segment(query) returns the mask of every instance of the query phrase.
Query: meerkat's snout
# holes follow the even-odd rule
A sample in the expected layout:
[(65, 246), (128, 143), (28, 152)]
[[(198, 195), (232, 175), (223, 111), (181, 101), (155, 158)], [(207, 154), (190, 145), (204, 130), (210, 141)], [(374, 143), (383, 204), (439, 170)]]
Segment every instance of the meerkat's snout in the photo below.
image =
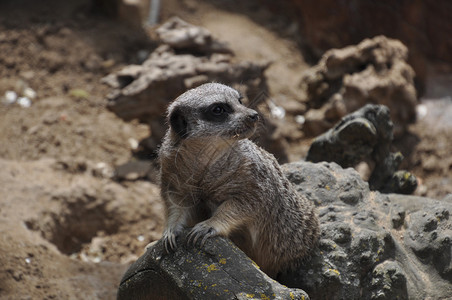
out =
[(230, 126), (233, 131), (231, 135), (235, 139), (239, 139), (248, 138), (252, 136), (256, 130), (259, 119), (259, 114), (255, 110), (247, 108), (240, 104), (241, 107), (238, 110), (242, 112), (237, 113), (237, 118), (231, 121), (231, 125)]
[(252, 124), (256, 124), (259, 119), (259, 114), (255, 111), (254, 110), (248, 115), (247, 120), (247, 121), (251, 123)]
[(252, 109), (246, 108), (245, 107), (246, 111), (241, 119), (242, 119), (241, 121), (247, 125), (250, 129), (254, 128), (257, 124), (259, 120), (259, 116), (258, 112)]

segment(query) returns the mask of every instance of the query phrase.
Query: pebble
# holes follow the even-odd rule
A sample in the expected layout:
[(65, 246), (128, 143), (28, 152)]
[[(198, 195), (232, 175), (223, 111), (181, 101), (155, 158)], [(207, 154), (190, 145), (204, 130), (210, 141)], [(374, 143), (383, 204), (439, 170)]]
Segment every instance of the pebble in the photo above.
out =
[(31, 106), (31, 100), (29, 98), (25, 97), (20, 97), (17, 101), (18, 104), (22, 107), (27, 108)]
[(37, 94), (32, 88), (26, 87), (28, 88), (25, 88), (23, 92), (23, 96), (30, 99), (35, 99), (37, 95)]
[(5, 93), (4, 100), (5, 104), (10, 104), (14, 103), (17, 99), (17, 93), (13, 91), (6, 91)]

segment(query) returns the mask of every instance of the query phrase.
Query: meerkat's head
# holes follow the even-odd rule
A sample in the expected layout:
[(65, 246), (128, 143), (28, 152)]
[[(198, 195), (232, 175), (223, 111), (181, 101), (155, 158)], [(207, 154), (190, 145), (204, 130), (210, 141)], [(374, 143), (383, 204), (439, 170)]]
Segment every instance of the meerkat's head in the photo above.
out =
[(259, 116), (256, 111), (246, 107), (242, 104), (240, 94), (234, 89), (225, 85), (216, 83), (208, 83), (186, 92), (177, 98), (168, 108), (168, 119), (170, 126), (170, 130), (174, 137), (178, 139), (219, 138), (227, 140), (234, 140), (248, 138), (255, 132), (256, 127)]

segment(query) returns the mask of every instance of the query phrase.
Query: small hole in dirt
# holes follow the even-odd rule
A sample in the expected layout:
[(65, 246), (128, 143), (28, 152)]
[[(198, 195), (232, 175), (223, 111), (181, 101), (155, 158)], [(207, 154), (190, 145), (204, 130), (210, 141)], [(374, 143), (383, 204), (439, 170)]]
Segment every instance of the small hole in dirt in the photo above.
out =
[(108, 210), (106, 206), (107, 201), (99, 201), (95, 198), (87, 194), (82, 194), (76, 197), (56, 196), (51, 198), (57, 202), (57, 209), (50, 211), (45, 211), (40, 214), (38, 218), (25, 221), (25, 224), (28, 229), (40, 232), (43, 237), (55, 245), (63, 253), (69, 255), (80, 251), (83, 245), (90, 242), (92, 238), (96, 236), (98, 232), (104, 232), (107, 234), (112, 234), (117, 232), (120, 225), (114, 218), (114, 212)]
[(134, 77), (130, 76), (118, 76), (118, 81), (120, 88), (123, 88), (127, 86), (132, 83), (135, 79)]
[(365, 70), (366, 70), (366, 69), (368, 65), (364, 63), (359, 65), (358, 65), (355, 71), (357, 73), (361, 72)]

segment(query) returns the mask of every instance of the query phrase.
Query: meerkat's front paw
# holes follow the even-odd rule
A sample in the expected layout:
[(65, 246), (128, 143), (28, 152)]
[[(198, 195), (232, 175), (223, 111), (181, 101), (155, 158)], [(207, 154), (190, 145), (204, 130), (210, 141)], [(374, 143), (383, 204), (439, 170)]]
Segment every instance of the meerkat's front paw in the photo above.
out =
[(194, 226), (188, 235), (187, 242), (187, 244), (191, 244), (195, 245), (198, 239), (202, 237), (201, 243), (201, 247), (203, 246), (208, 238), (213, 237), (218, 235), (218, 233), (216, 229), (206, 224), (205, 220), (204, 222), (199, 223)]
[(176, 240), (179, 235), (181, 231), (180, 230), (170, 229), (166, 229), (163, 234), (162, 239), (163, 244), (167, 253), (169, 253), (175, 250), (177, 246)]

